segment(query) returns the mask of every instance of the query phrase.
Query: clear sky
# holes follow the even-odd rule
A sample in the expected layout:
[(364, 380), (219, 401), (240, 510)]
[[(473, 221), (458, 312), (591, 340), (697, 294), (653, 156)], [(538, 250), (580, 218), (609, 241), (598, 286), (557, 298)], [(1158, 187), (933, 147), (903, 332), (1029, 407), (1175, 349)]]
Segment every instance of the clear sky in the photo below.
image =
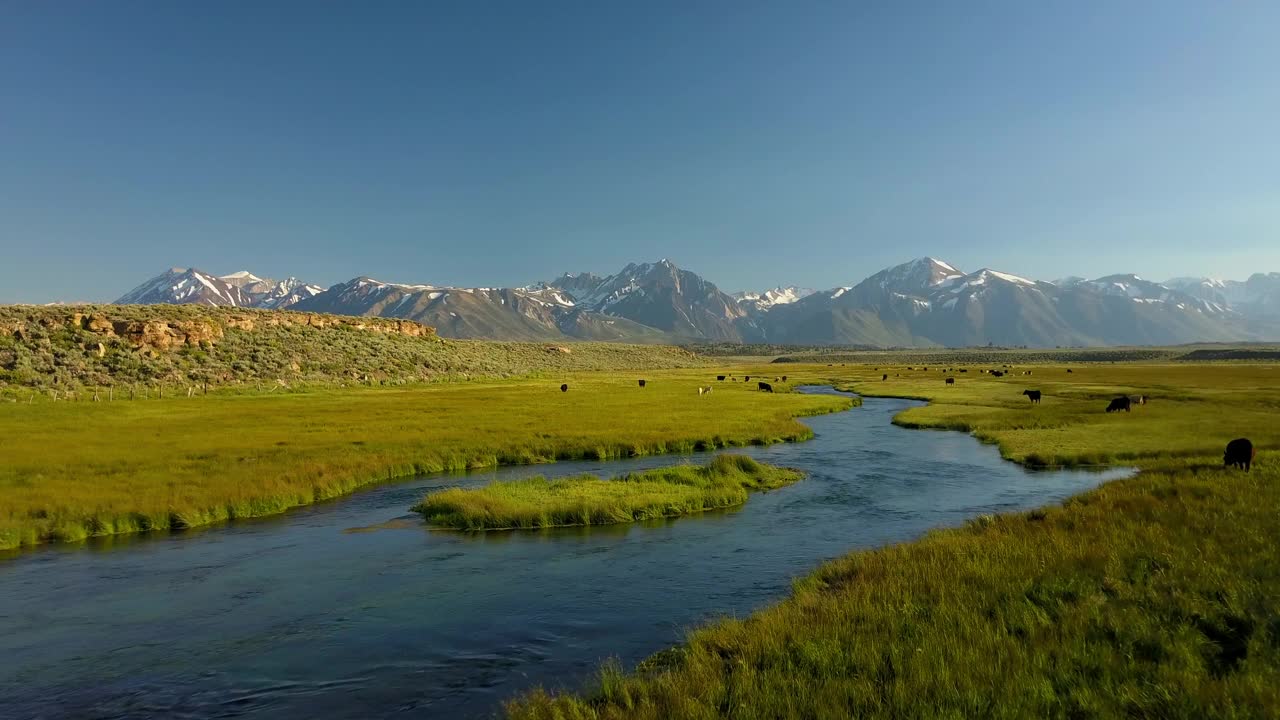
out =
[(854, 282), (885, 266), (929, 254), (968, 270), (989, 266), (1037, 278), (1131, 272), (1155, 279), (1196, 273), (1235, 278), (1280, 266), (1280, 3), (1190, 2), (631, 2), (180, 2), (0, 0), (0, 301), (109, 300), (171, 265), (296, 277), (326, 285), (363, 274), (390, 280), (462, 285), (517, 285), (571, 271), (613, 272), (627, 262), (669, 258), (730, 290), (796, 283), (821, 288)]

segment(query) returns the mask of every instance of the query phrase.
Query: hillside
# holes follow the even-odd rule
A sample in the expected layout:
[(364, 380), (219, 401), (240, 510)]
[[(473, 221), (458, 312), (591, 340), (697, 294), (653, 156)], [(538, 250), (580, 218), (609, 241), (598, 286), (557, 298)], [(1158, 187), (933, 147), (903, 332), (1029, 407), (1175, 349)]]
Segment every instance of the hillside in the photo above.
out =
[(393, 384), (504, 377), (601, 369), (689, 367), (702, 363), (693, 353), (673, 347), (574, 342), (572, 347), (524, 342), (453, 341), (440, 339), (432, 327), (405, 320), (192, 305), (107, 306), (0, 306), (0, 392), (23, 397), (22, 389), (70, 391), (138, 385), (138, 389), (168, 386), (171, 392), (197, 385), (288, 388), (301, 383), (372, 383)]

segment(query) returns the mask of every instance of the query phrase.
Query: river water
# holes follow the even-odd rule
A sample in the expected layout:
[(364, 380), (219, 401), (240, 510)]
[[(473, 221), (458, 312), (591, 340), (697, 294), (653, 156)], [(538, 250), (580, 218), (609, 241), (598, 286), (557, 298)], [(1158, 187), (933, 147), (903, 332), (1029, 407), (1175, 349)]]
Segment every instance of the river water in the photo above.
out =
[(843, 553), (913, 538), (932, 527), (956, 525), (978, 514), (1034, 507), (1064, 498), (1129, 471), (1029, 471), (1000, 459), (997, 450), (959, 432), (905, 430), (889, 424), (893, 415), (917, 402), (867, 398), (859, 409), (805, 420), (817, 434), (810, 442), (733, 450), (810, 473), (800, 484), (754, 496), (739, 510), (615, 527), (472, 534), (429, 529), (407, 509), (429, 489), (534, 475), (611, 474), (704, 459), (706, 455), (516, 467), (466, 475), (441, 475), (374, 487), (348, 497), (274, 517), (181, 533), (40, 549), (0, 561), (0, 717), (79, 718), (268, 717), (272, 718), (491, 717), (503, 700), (530, 686), (574, 687), (587, 680), (601, 659), (618, 656), (627, 665), (680, 640), (686, 629), (721, 615), (742, 615), (786, 596), (792, 579)]

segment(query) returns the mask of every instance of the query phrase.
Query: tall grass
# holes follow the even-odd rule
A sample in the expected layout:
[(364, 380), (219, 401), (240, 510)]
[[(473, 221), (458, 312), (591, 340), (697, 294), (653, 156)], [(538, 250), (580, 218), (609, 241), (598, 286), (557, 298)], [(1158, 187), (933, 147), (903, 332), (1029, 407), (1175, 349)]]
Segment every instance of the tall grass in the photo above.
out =
[[(506, 705), (507, 716), (520, 720), (560, 718), (842, 718), (1027, 717), (1260, 718), (1280, 715), (1280, 485), (1280, 369), (1276, 366), (1075, 366), (1070, 375), (1060, 366), (1013, 378), (969, 377), (948, 389), (937, 372), (908, 374), (905, 368), (806, 368), (795, 375), (817, 375), (867, 393), (932, 397), (933, 405), (906, 411), (898, 421), (907, 426), (968, 430), (999, 446), (1006, 456), (1043, 463), (1127, 462), (1140, 466), (1141, 473), (1033, 512), (979, 517), (964, 528), (932, 532), (917, 541), (852, 554), (827, 564), (795, 584), (791, 598), (743, 619), (720, 620), (690, 633), (685, 644), (659, 653), (629, 671), (616, 662), (605, 663), (594, 684), (576, 694), (536, 690)], [(1249, 436), (1263, 449), (1251, 473), (1222, 469), (1221, 451), (1227, 439)], [(1145, 392), (1155, 401), (1120, 417), (1102, 412), (1108, 396)], [(1032, 406), (1017, 395), (1025, 388), (1045, 390), (1043, 406)]]
[[(343, 494), (369, 483), (423, 473), (571, 459), (604, 459), (806, 439), (813, 433), (794, 417), (845, 409), (853, 403), (846, 398), (760, 393), (740, 383), (717, 383), (716, 392), (700, 398), (696, 388), (715, 381), (708, 370), (645, 371), (648, 387), (638, 388), (634, 373), (587, 373), (559, 375), (549, 379), (410, 387), (327, 389), (284, 395), (222, 395), (143, 402), (57, 403), (0, 403), (0, 549), (123, 533), (191, 527), (231, 519), (268, 515)], [(567, 380), (570, 392), (558, 390)]]
[(630, 674), (614, 662), (603, 667), (595, 684), (580, 695), (534, 692), (508, 705), (508, 716), (519, 720), (717, 718), (1145, 717), (1149, 718), (1276, 717), (1280, 706), (1280, 621), (1275, 600), (1280, 597), (1279, 455), (1268, 454), (1265, 470), (1248, 475), (1186, 465), (1103, 486), (1059, 506), (1017, 515), (987, 516), (962, 529), (935, 532), (918, 541), (854, 554), (828, 564), (797, 583), (790, 599), (742, 620), (725, 620), (694, 631), (683, 646), (655, 655)]
[(589, 475), (552, 480), (540, 477), (511, 481), (499, 481), (478, 489), (451, 488), (430, 493), (414, 509), (432, 524), (464, 530), (518, 529), (627, 523), (642, 520), (683, 515), (740, 505), (747, 501), (749, 490), (770, 490), (795, 482), (803, 476), (797, 471), (765, 465), (742, 455), (720, 455), (705, 466), (685, 465), (624, 475), (612, 481)]

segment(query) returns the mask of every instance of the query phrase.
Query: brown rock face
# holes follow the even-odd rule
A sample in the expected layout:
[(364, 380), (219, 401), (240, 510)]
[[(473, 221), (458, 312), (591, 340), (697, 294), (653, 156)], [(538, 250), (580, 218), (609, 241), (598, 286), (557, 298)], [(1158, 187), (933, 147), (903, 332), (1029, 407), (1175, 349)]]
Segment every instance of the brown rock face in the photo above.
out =
[(18, 321), (12, 321), (10, 322), (0, 322), (0, 334), (7, 334), (20, 341), (24, 340), (26, 336), (25, 332), (26, 328), (25, 323)]
[(253, 317), (245, 315), (234, 315), (226, 318), (226, 327), (248, 331), (252, 331), (255, 325)]
[(84, 330), (96, 333), (110, 336), (115, 334), (113, 323), (107, 317), (100, 315), (95, 315), (83, 316), (76, 314), (77, 322)]
[(113, 324), (113, 331), (138, 349), (168, 350), (181, 345), (197, 346), (202, 342), (215, 343), (223, 337), (223, 331), (220, 326), (208, 321), (200, 320), (169, 322), (158, 320), (149, 321), (118, 321)]

